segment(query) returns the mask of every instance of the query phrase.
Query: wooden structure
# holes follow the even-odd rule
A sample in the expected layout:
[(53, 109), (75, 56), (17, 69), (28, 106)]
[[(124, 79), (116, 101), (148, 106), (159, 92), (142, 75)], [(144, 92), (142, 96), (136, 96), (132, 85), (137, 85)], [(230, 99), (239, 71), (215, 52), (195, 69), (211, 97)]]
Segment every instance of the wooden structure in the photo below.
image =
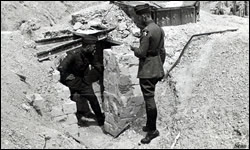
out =
[(171, 4), (168, 2), (174, 2), (172, 1), (112, 1), (112, 4), (113, 3), (120, 7), (135, 23), (139, 23), (139, 25), (141, 21), (140, 19), (136, 14), (133, 8), (137, 5), (146, 4), (146, 3), (150, 5), (152, 9), (152, 17), (157, 24), (161, 26), (171, 26), (184, 24), (189, 23), (193, 23), (197, 22), (199, 13), (199, 1), (177, 1), (181, 3), (177, 4)]

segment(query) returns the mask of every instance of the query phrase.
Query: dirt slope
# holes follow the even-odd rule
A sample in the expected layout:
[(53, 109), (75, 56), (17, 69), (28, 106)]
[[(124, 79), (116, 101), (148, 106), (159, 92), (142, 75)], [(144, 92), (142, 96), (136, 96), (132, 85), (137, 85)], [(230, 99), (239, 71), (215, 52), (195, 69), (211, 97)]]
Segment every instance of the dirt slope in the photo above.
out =
[[(31, 20), (40, 26), (53, 26), (60, 23), (65, 21), (65, 18), (68, 18), (70, 15), (72, 13), (88, 7), (98, 3), (101, 3), (103, 1), (1, 1), (1, 30), (15, 30), (20, 28), (20, 25), (26, 21)], [(70, 21), (68, 20), (66, 19), (66, 21)]]
[[(179, 55), (178, 49), (184, 48), (185, 42), (194, 34), (235, 28), (239, 29), (238, 31), (199, 37), (193, 39), (180, 62), (171, 74), (172, 77), (169, 83), (158, 86), (158, 96), (159, 94), (158, 104), (160, 108), (160, 115), (166, 124), (175, 131), (174, 138), (180, 131), (181, 135), (175, 148), (233, 148), (238, 145), (243, 145), (248, 147), (249, 139), (249, 60), (249, 20), (234, 16), (217, 16), (211, 15), (202, 11), (200, 23), (192, 24), (175, 27), (164, 27), (167, 37), (166, 42), (168, 55), (175, 54), (172, 58)], [(172, 91), (176, 94), (171, 97), (166, 90), (161, 86), (170, 84), (172, 87)], [(172, 62), (170, 58), (165, 65), (166, 69), (170, 68)], [(170, 97), (166, 97), (168, 94)]]

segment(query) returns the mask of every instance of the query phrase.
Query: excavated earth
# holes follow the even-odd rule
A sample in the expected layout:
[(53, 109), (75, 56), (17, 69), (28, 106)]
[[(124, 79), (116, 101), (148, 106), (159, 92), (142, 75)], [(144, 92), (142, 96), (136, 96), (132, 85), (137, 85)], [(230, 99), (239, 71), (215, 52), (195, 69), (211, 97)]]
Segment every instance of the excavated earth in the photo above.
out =
[[(178, 57), (189, 38), (194, 34), (231, 29), (238, 29), (237, 31), (198, 37), (194, 38), (189, 45), (179, 63), (170, 73), (166, 79), (157, 84), (156, 93), (156, 101), (158, 108), (158, 116), (157, 125), (161, 135), (147, 145), (142, 145), (138, 142), (146, 135), (141, 130), (141, 126), (145, 124), (145, 116), (138, 118), (132, 123), (130, 128), (124, 132), (117, 138), (104, 134), (99, 126), (79, 127), (80, 143), (62, 131), (60, 124), (52, 120), (50, 111), (52, 107), (61, 103), (54, 86), (51, 71), (52, 62), (46, 61), (39, 63), (35, 55), (40, 50), (33, 40), (42, 37), (44, 32), (72, 28), (70, 22), (72, 13), (78, 11), (86, 11), (86, 16), (90, 12), (104, 9), (103, 15), (110, 9), (110, 13), (107, 18), (111, 20), (117, 14), (123, 14), (123, 20), (129, 26), (134, 26), (130, 19), (116, 7), (106, 2), (68, 2), (64, 1), (50, 2), (35, 2), (17, 1), (15, 2), (1, 2), (1, 148), (22, 148), (26, 149), (41, 148), (64, 148), (68, 149), (105, 148), (134, 148), (138, 149), (167, 148), (176, 148), (180, 149), (195, 148), (249, 148), (249, 18), (225, 15), (217, 16), (201, 10), (200, 22), (176, 26), (163, 27), (165, 34), (165, 46), (167, 54), (164, 70), (168, 71)], [(30, 104), (25, 95), (38, 92), (45, 100), (45, 107), (41, 116)], [(112, 38), (128, 44), (135, 41), (131, 34), (112, 31)], [(25, 82), (20, 80), (18, 74), (26, 77)]]

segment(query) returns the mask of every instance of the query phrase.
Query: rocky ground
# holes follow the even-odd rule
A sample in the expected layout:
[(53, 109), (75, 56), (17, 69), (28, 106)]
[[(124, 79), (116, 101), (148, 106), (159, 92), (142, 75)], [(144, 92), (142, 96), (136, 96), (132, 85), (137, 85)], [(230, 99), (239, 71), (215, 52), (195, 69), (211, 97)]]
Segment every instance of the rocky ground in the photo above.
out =
[[(87, 7), (86, 14), (103, 9), (113, 9), (107, 19), (117, 18), (116, 14), (121, 13), (118, 9), (107, 2), (83, 2), (77, 3), (64, 1), (50, 2), (34, 2), (19, 1), (15, 2), (1, 2), (1, 129), (1, 148), (64, 148), (68, 149), (83, 148), (134, 148), (138, 149), (165, 148), (177, 148), (181, 149), (192, 148), (249, 148), (249, 22), (249, 18), (225, 15), (221, 16), (213, 15), (208, 12), (202, 11), (199, 23), (167, 27), (163, 28), (166, 34), (165, 41), (167, 56), (164, 68), (167, 71), (175, 61), (183, 47), (193, 34), (230, 29), (238, 29), (238, 31), (199, 37), (193, 39), (177, 66), (172, 71), (167, 79), (157, 85), (156, 96), (156, 101), (158, 108), (158, 117), (157, 124), (161, 135), (147, 145), (142, 145), (138, 142), (146, 135), (141, 131), (141, 127), (145, 122), (145, 116), (134, 121), (130, 128), (123, 133), (117, 138), (102, 133), (101, 127), (96, 126), (80, 127), (80, 143), (63, 132), (59, 123), (54, 122), (51, 118), (51, 107), (62, 102), (57, 97), (51, 73), (51, 62), (47, 61), (39, 63), (35, 55), (39, 50), (33, 40), (39, 37), (45, 30), (61, 30), (72, 26), (70, 23), (71, 13)], [(31, 93), (39, 93), (45, 100), (42, 115), (30, 104), (26, 96)], [(134, 38), (123, 30), (111, 32), (114, 38), (125, 43), (130, 43)], [(126, 28), (134, 26), (124, 14), (120, 28), (124, 28), (123, 22), (127, 22)], [(21, 80), (19, 75), (23, 75), (27, 78)]]

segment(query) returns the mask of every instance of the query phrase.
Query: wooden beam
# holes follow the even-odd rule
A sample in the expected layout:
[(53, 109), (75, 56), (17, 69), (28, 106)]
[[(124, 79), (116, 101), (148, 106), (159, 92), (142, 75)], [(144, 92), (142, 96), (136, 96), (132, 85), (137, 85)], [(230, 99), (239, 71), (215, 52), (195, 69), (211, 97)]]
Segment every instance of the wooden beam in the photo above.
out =
[(76, 47), (82, 44), (82, 39), (80, 38), (81, 39), (77, 39), (72, 41), (65, 44), (63, 44), (53, 48), (46, 51), (40, 52), (37, 53), (37, 57), (40, 58), (45, 57), (61, 52), (66, 50), (72, 48)]

